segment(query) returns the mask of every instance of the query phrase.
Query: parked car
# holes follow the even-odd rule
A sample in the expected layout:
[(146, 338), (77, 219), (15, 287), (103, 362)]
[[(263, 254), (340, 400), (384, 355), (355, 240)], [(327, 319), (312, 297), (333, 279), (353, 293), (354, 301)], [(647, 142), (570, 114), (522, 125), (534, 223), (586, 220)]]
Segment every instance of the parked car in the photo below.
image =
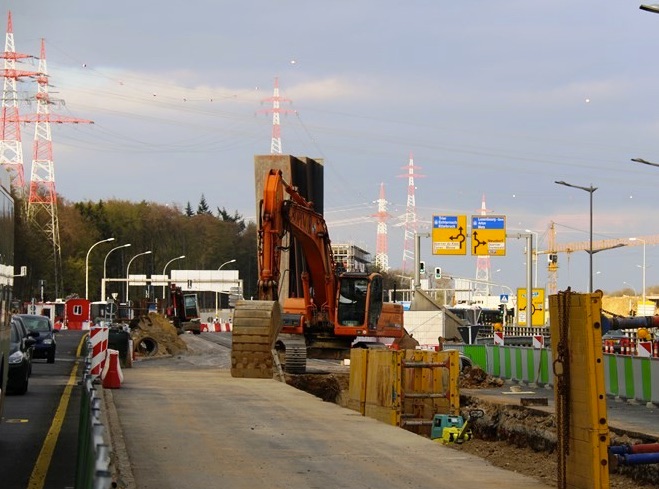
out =
[(30, 333), (18, 318), (12, 317), (11, 323), (10, 342), (10, 349), (7, 390), (21, 395), (26, 393), (28, 389), (29, 378), (32, 370), (32, 358), (34, 347), (38, 333)]
[(607, 344), (611, 345), (613, 349), (613, 353), (623, 353), (624, 348), (630, 346), (631, 344), (630, 338), (628, 336), (623, 330), (610, 330), (602, 336), (603, 345), (606, 346)]
[(39, 336), (35, 336), (36, 342), (34, 346), (34, 354), (33, 358), (43, 358), (47, 359), (47, 363), (54, 363), (56, 354), (56, 341), (55, 336), (56, 330), (52, 322), (49, 317), (41, 315), (21, 314), (17, 314), (16, 316), (24, 325), (29, 332), (37, 332)]

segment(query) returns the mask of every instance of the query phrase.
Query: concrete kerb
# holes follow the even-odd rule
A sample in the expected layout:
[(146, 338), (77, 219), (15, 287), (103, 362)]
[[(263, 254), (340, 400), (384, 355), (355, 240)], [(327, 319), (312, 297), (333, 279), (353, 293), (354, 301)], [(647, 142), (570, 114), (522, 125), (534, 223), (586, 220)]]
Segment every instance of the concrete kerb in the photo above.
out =
[(125, 442), (122, 429), (114, 402), (112, 391), (108, 389), (98, 388), (103, 400), (104, 409), (101, 414), (104, 423), (107, 428), (105, 432), (108, 438), (107, 442), (111, 448), (110, 463), (110, 467), (114, 483), (113, 487), (120, 489), (135, 489), (136, 485)]

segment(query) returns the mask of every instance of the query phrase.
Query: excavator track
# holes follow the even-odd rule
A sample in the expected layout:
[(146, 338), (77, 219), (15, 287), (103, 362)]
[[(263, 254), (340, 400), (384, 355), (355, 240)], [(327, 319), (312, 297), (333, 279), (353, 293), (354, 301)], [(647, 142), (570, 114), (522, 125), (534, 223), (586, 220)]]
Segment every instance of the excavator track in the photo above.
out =
[(281, 317), (281, 311), (279, 303), (275, 301), (238, 301), (234, 312), (233, 325), (231, 360), (232, 364), (231, 371), (232, 377), (253, 378), (272, 378), (274, 373), (274, 361), (272, 352), (282, 324)]
[(285, 349), (284, 362), (284, 372), (291, 374), (302, 374), (306, 373), (307, 355), (307, 348), (304, 336), (300, 335), (280, 334), (277, 340), (277, 350)]

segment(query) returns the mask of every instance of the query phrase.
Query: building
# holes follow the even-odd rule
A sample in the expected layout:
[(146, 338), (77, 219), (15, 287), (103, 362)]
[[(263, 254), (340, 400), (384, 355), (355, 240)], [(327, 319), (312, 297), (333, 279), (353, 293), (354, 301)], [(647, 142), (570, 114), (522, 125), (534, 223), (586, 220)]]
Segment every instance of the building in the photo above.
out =
[(352, 244), (331, 244), (332, 250), (337, 267), (339, 271), (358, 272), (365, 272), (369, 270), (371, 262), (370, 257), (371, 254), (365, 250)]

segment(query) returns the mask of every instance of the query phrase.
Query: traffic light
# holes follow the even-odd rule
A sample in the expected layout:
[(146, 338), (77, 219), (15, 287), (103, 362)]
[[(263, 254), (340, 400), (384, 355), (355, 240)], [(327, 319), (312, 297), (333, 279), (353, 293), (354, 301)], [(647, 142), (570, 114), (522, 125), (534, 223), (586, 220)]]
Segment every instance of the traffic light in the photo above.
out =
[(419, 264), (419, 273), (421, 274), (425, 274), (425, 261), (420, 261)]
[(435, 279), (441, 279), (442, 275), (442, 272), (441, 267), (435, 267), (434, 272)]

